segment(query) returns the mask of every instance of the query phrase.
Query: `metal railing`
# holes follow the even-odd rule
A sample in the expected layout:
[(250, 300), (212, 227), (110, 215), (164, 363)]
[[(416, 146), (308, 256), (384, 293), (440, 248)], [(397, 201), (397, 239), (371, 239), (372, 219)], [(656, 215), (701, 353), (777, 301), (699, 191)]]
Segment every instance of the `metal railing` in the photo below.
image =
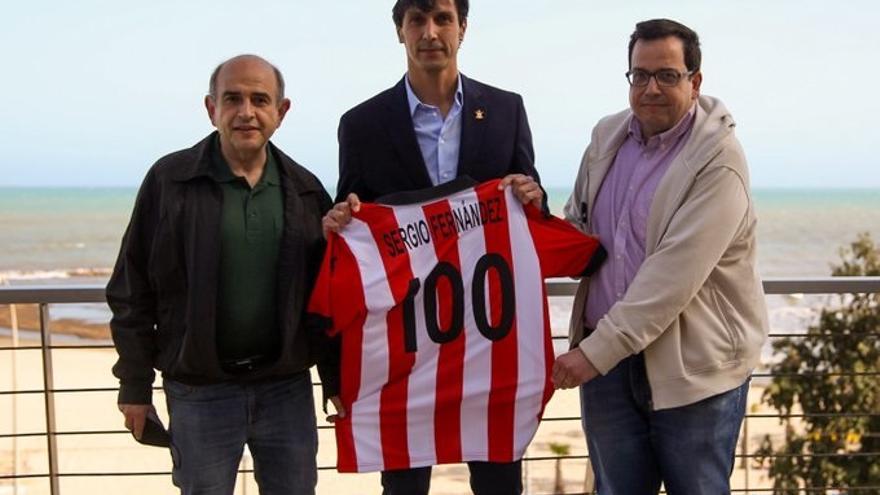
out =
[[(20, 346), (15, 338), (11, 346), (0, 346), (0, 350), (14, 353), (25, 350), (40, 350), (43, 377), (41, 389), (23, 390), (0, 390), (0, 396), (41, 394), (43, 398), (45, 421), (45, 432), (29, 433), (0, 433), (0, 438), (46, 437), (47, 472), (34, 474), (0, 473), (0, 481), (36, 478), (48, 479), (50, 494), (55, 495), (62, 493), (58, 482), (62, 478), (122, 476), (168, 476), (170, 471), (93, 472), (62, 473), (58, 467), (58, 438), (69, 435), (97, 435), (129, 433), (123, 430), (75, 431), (59, 431), (56, 426), (55, 395), (91, 392), (114, 392), (116, 387), (71, 388), (57, 389), (54, 382), (53, 349), (90, 349), (113, 348), (110, 344), (90, 345), (54, 345), (49, 327), (49, 304), (105, 303), (104, 287), (94, 285), (65, 285), (61, 286), (0, 286), (0, 305), (38, 305), (40, 346)], [(880, 293), (880, 277), (811, 277), (807, 278), (773, 278), (763, 280), (766, 295)], [(810, 414), (791, 415), (747, 413), (743, 427), (743, 443), (738, 458), (748, 460), (758, 456), (749, 452), (748, 439), (749, 419), (767, 418), (804, 417)], [(555, 280), (547, 283), (549, 296), (574, 296), (576, 282)], [(523, 458), (526, 463), (564, 459), (585, 460), (589, 455), (562, 455), (558, 456), (535, 456)], [(772, 493), (774, 489), (749, 487), (749, 463), (745, 465), (745, 487), (732, 489), (733, 493)], [(880, 486), (868, 487), (846, 487), (847, 493), (880, 493)], [(580, 421), (580, 416), (544, 417), (544, 422), (569, 421)], [(822, 493), (832, 487), (811, 488), (801, 488), (802, 493)], [(794, 334), (771, 333), (771, 338), (790, 337)], [(880, 452), (861, 454), (875, 456), (880, 464)], [(333, 470), (335, 466), (319, 466), (319, 470)], [(754, 377), (771, 377), (771, 374), (756, 373)], [(254, 470), (243, 469), (239, 472), (249, 473)], [(319, 426), (320, 429), (329, 429), (333, 426)], [(566, 337), (553, 337), (560, 340)]]

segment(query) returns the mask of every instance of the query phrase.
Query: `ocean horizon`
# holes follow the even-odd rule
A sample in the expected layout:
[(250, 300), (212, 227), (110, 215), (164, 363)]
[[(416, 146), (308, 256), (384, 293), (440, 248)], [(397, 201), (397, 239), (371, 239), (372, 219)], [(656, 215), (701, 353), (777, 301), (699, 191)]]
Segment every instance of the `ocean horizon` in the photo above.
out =
[[(137, 187), (8, 187), (0, 187), (0, 280), (21, 281), (59, 280), (71, 278), (106, 277), (114, 263), (121, 239), (130, 216)], [(876, 240), (880, 234), (880, 189), (872, 188), (752, 188), (758, 220), (759, 270), (762, 276), (827, 276), (832, 265), (838, 261), (840, 248), (855, 240), (858, 234), (868, 231)], [(549, 186), (547, 190), (552, 213), (560, 215), (571, 188)]]
[[(61, 188), (20, 188), (0, 187), (0, 285), (36, 285), (103, 284), (110, 275), (131, 211), (137, 190), (133, 187)], [(763, 277), (821, 277), (830, 275), (832, 264), (838, 263), (840, 249), (855, 240), (860, 233), (867, 232), (880, 242), (880, 189), (833, 189), (755, 188), (753, 194), (758, 217), (759, 271)], [(834, 299), (826, 295), (806, 295), (805, 297), (767, 296), (771, 327), (778, 331), (801, 332), (816, 320), (820, 310)], [(52, 319), (65, 318), (87, 323), (106, 322), (111, 316), (106, 304), (75, 304), (71, 305), (52, 305)], [(571, 298), (551, 298), (549, 312), (552, 329), (560, 335), (564, 334), (571, 309)], [(571, 190), (561, 187), (547, 187), (552, 213), (560, 215)], [(764, 350), (765, 357), (773, 356), (769, 344)], [(0, 336), (11, 334), (9, 329), (0, 327)], [(560, 340), (558, 352), (565, 345)]]

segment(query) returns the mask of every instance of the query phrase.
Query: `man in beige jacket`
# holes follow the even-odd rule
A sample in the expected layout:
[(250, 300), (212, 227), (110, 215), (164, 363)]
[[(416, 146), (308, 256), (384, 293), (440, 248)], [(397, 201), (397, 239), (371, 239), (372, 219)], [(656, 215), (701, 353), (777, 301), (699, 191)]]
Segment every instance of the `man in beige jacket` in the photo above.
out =
[(747, 165), (729, 113), (719, 100), (699, 94), (701, 82), (699, 36), (675, 20), (658, 19), (638, 23), (629, 43), (630, 109), (602, 119), (595, 127), (565, 212), (568, 220), (583, 231), (599, 236), (609, 253), (609, 260), (591, 279), (581, 281), (576, 295), (570, 330), (572, 350), (556, 359), (552, 378), (559, 389), (581, 386), (583, 422), (600, 495), (657, 493), (662, 482), (670, 494), (728, 494), (736, 442), (745, 407), (750, 372), (757, 363), (768, 331), (764, 296), (756, 268), (756, 220), (749, 189)]

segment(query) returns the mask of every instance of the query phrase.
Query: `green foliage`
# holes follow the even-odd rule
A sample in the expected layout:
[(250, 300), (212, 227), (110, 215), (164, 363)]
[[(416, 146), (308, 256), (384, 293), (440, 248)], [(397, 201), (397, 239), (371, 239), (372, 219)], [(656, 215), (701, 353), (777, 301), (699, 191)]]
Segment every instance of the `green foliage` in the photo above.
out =
[[(774, 493), (784, 495), (803, 493), (798, 488), (876, 486), (880, 484), (880, 377), (875, 373), (880, 373), (880, 293), (841, 295), (839, 307), (823, 309), (818, 325), (809, 328), (805, 337), (779, 339), (773, 345), (774, 351), (784, 359), (770, 367), (775, 376), (764, 393), (763, 400), (784, 415), (806, 413), (804, 418), (782, 418), (785, 429), (785, 443), (776, 449), (768, 435), (756, 453), (758, 463), (769, 466), (770, 475), (774, 481)], [(849, 247), (841, 250), (842, 262), (831, 272), (836, 276), (880, 276), (880, 246), (876, 246), (868, 234), (862, 234)], [(865, 375), (846, 376), (855, 372)]]
[(547, 445), (552, 453), (557, 456), (565, 456), (569, 455), (570, 451), (570, 445), (562, 443), (551, 442)]

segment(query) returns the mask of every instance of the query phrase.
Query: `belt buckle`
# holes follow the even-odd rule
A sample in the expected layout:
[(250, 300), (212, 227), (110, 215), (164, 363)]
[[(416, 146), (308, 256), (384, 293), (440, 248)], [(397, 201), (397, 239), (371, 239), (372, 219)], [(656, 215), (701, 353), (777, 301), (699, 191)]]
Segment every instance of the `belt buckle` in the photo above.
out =
[(223, 367), (226, 371), (234, 373), (253, 371), (259, 365), (265, 362), (265, 356), (261, 355), (254, 356), (250, 356), (245, 358), (223, 362)]

